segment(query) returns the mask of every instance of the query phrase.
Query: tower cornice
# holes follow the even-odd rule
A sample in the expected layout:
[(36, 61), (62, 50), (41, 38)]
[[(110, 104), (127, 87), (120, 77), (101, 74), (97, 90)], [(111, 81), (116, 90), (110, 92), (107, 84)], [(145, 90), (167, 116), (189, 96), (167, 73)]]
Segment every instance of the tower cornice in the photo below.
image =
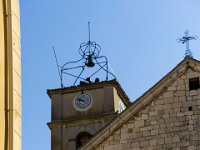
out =
[(89, 83), (82, 85), (67, 87), (55, 89), (49, 89), (48, 88), (47, 93), (49, 96), (50, 98), (52, 95), (61, 94), (65, 94), (78, 92), (86, 90), (92, 90), (102, 88), (106, 86), (114, 86), (117, 91), (117, 92), (122, 100), (126, 106), (127, 107), (131, 104), (130, 100), (125, 92), (122, 88), (118, 81), (117, 82), (114, 78), (114, 80), (106, 81), (95, 83)]

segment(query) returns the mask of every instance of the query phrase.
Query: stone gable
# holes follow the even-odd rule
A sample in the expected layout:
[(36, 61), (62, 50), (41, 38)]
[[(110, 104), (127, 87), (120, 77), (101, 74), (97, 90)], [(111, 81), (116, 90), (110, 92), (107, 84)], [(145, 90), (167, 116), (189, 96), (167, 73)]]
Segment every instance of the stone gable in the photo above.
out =
[[(190, 60), (185, 60), (176, 68), (162, 80), (158, 84), (162, 85), (156, 85), (155, 89), (151, 89), (136, 102), (123, 113), (106, 128), (98, 134), (87, 144), (81, 148), (83, 149), (108, 150), (160, 150), (164, 149), (173, 150), (195, 150), (200, 149), (200, 89), (194, 90), (189, 90), (189, 81), (191, 78), (200, 77), (200, 64), (194, 61), (189, 59)], [(139, 108), (141, 109), (137, 108), (137, 103)]]

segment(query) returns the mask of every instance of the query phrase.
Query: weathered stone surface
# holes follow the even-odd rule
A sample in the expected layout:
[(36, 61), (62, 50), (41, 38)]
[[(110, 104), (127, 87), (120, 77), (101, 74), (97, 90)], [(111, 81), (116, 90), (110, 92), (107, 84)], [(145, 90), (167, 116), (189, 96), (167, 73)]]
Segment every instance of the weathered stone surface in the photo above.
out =
[[(111, 135), (113, 137), (106, 140), (95, 149), (100, 150), (104, 142), (108, 142), (110, 144), (103, 147), (103, 150), (109, 150), (113, 148), (112, 144), (113, 139), (118, 140), (120, 144), (119, 143), (118, 149), (123, 150), (123, 149), (140, 150), (162, 150), (166, 149), (175, 150), (195, 150), (200, 149), (199, 143), (200, 139), (200, 133), (199, 135), (200, 127), (200, 90), (193, 90), (189, 91), (188, 85), (189, 78), (200, 77), (200, 73), (190, 70), (176, 80), (162, 93), (144, 108), (140, 110), (138, 114), (132, 116), (131, 121), (126, 122), (119, 130), (121, 131), (121, 136), (117, 138), (115, 134)], [(132, 128), (132, 130), (129, 129)]]

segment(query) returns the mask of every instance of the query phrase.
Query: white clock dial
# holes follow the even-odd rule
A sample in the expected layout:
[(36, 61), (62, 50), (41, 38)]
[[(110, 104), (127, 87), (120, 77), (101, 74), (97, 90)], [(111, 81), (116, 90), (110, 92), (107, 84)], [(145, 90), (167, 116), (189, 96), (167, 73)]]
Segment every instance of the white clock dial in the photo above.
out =
[(76, 97), (74, 103), (76, 107), (80, 110), (84, 110), (90, 107), (92, 101), (91, 96), (90, 96), (87, 94), (80, 94), (80, 95)]

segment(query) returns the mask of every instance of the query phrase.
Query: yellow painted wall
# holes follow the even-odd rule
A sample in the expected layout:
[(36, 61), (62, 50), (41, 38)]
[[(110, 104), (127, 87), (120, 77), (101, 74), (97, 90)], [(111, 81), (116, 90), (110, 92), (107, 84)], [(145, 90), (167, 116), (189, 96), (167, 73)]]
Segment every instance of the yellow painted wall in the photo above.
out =
[[(1, 117), (0, 124), (0, 150), (5, 150), (6, 146), (6, 150), (21, 150), (22, 128), (22, 123), (21, 91), (21, 60), (20, 31), (20, 27), (19, 0), (0, 0), (0, 13), (1, 11), (0, 18), (0, 82), (1, 80), (0, 89), (0, 119)], [(7, 111), (7, 116), (8, 121), (5, 121), (5, 115)], [(6, 109), (5, 105), (6, 101), (8, 105)], [(6, 141), (8, 141), (5, 146)]]
[(0, 82), (1, 80), (0, 89), (0, 138), (1, 136), (0, 141), (0, 149), (4, 150), (3, 149), (4, 147), (4, 143), (5, 137), (4, 139), (5, 135), (4, 137), (5, 131), (5, 117), (4, 108), (5, 92), (5, 84), (4, 80), (5, 82), (4, 74), (5, 70), (4, 69), (5, 64), (4, 61), (5, 60), (4, 57), (4, 50), (5, 52), (4, 45), (4, 29), (3, 20), (4, 22), (3, 16), (3, 12), (2, 1), (0, 4), (0, 13), (1, 11), (0, 16)]
[(11, 11), (12, 17), (11, 21), (12, 25), (11, 24), (12, 33), (11, 31), (12, 37), (12, 57), (13, 65), (12, 63), (13, 81), (13, 102), (12, 104), (13, 110), (12, 114), (13, 118), (13, 142), (13, 149), (16, 150), (21, 150), (22, 129), (22, 125), (21, 120), (22, 122), (21, 96), (22, 98), (21, 91), (21, 58), (20, 31), (20, 24), (19, 5), (19, 0), (12, 0), (11, 7)]

